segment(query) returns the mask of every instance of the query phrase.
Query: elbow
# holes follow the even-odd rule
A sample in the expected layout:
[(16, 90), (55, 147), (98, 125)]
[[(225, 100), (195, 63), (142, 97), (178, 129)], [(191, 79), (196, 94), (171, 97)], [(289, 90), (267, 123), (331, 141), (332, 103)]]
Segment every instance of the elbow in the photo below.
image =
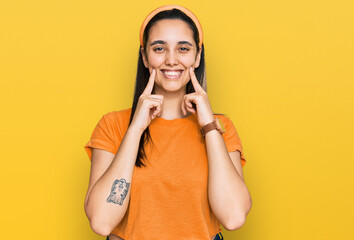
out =
[(252, 203), (251, 198), (248, 204), (244, 213), (242, 214), (237, 214), (232, 217), (231, 220), (229, 220), (224, 228), (229, 231), (233, 231), (238, 229), (242, 227), (245, 223), (246, 221), (246, 217), (248, 214), (252, 206)]
[(101, 236), (108, 236), (111, 232), (112, 230), (108, 224), (105, 224), (100, 221), (98, 221), (94, 219), (90, 220), (90, 225), (92, 230), (97, 234)]
[(224, 228), (229, 231), (233, 231), (238, 229), (242, 227), (245, 223), (246, 221), (246, 217), (250, 211), (252, 207), (252, 200), (250, 195), (249, 194), (249, 198), (244, 208), (243, 209), (238, 211), (238, 214), (234, 214), (230, 219), (225, 225)]
[(91, 209), (89, 203), (87, 203), (84, 208), (85, 210), (86, 215), (89, 221), (91, 229), (97, 234), (103, 236), (108, 236), (111, 232), (112, 230), (110, 224), (105, 221), (101, 221), (102, 217), (97, 216), (97, 213), (94, 212), (92, 208)]
[(233, 231), (238, 229), (242, 227), (245, 223), (246, 221), (246, 217), (250, 211), (251, 205), (250, 205), (246, 212), (242, 212), (240, 215), (240, 211), (238, 214), (232, 216), (227, 222), (224, 227), (225, 229), (229, 231)]
[(236, 230), (240, 228), (245, 224), (246, 216), (242, 216), (242, 217), (233, 218), (233, 220), (228, 222), (229, 223), (225, 224), (224, 228), (228, 231), (232, 231)]
[(90, 225), (91, 229), (97, 234), (101, 236), (108, 236), (120, 222), (123, 218), (117, 218), (111, 219), (112, 216), (110, 216), (104, 215), (99, 212), (94, 212), (88, 207), (89, 208), (85, 208), (86, 214), (88, 218)]

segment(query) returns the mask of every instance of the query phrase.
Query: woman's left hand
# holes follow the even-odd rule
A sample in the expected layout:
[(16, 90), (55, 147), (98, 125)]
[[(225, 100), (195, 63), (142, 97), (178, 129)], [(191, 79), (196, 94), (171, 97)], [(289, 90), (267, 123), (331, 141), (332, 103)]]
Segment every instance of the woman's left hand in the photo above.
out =
[[(191, 81), (195, 90), (195, 92), (188, 94), (184, 95), (184, 96), (181, 107), (183, 112), (185, 116), (186, 115), (188, 111), (192, 113), (196, 113), (198, 117), (198, 121), (200, 126), (202, 127), (211, 122), (214, 121), (214, 117), (209, 100), (207, 94), (199, 83), (194, 72), (194, 70), (192, 66), (189, 70)], [(196, 106), (196, 110), (193, 108), (192, 104), (193, 102)]]

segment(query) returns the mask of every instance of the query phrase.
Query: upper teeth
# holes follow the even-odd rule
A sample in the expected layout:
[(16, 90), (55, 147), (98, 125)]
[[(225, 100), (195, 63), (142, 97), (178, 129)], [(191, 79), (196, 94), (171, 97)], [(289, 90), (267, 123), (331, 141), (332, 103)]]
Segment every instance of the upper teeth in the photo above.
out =
[(180, 71), (162, 71), (167, 75), (176, 75), (176, 76), (180, 74), (182, 72)]

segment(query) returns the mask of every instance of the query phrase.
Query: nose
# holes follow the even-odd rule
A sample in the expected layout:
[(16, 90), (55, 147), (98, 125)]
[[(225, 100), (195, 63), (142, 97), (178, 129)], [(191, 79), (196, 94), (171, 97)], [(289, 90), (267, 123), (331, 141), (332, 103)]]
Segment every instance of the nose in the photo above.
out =
[(177, 53), (172, 52), (174, 51), (170, 51), (164, 56), (166, 56), (165, 63), (167, 65), (174, 66), (172, 65), (177, 65), (178, 63), (178, 58), (176, 54)]

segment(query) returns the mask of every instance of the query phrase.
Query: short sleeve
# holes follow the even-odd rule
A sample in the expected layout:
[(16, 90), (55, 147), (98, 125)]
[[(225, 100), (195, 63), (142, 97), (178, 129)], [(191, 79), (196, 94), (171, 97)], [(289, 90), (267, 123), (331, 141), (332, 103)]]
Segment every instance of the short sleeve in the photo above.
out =
[(227, 148), (228, 152), (232, 152), (238, 150), (240, 153), (241, 157), (241, 161), (242, 167), (244, 166), (246, 162), (246, 158), (245, 158), (241, 140), (235, 127), (233, 123), (228, 117), (224, 116), (220, 117), (220, 118), (224, 124), (225, 129), (225, 133), (223, 135), (224, 141)]
[(117, 152), (119, 146), (122, 139), (119, 133), (118, 127), (114, 117), (113, 112), (103, 115), (100, 119), (92, 132), (90, 140), (84, 145), (84, 147), (89, 157), (90, 161), (92, 160), (92, 156), (93, 148), (96, 148), (108, 151), (114, 154)]

